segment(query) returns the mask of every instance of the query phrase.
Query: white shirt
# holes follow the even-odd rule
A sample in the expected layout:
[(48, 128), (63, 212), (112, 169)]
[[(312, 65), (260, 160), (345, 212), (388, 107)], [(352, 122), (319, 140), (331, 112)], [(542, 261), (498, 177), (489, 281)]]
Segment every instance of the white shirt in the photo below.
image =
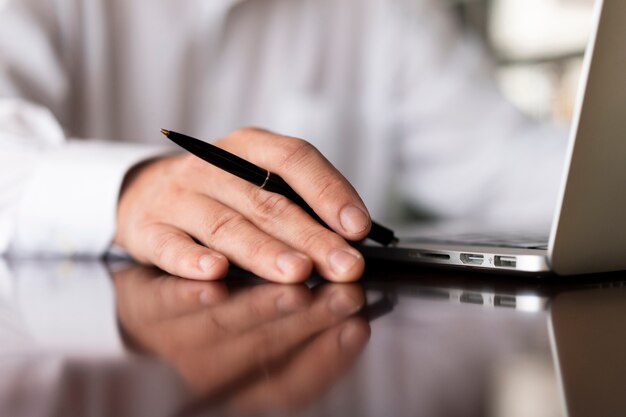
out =
[(107, 250), (114, 232), (117, 197), (124, 174), (135, 163), (162, 152), (161, 126), (206, 139), (222, 137), (236, 128), (252, 125), (307, 139), (319, 148), (357, 188), (376, 219), (388, 218), (400, 195), (419, 210), (446, 217), (475, 217), (549, 223), (555, 203), (565, 145), (562, 132), (527, 119), (501, 97), (491, 77), (489, 63), (478, 45), (461, 34), (440, 1), (430, 0), (9, 0), (0, 15), (0, 254), (100, 254)]

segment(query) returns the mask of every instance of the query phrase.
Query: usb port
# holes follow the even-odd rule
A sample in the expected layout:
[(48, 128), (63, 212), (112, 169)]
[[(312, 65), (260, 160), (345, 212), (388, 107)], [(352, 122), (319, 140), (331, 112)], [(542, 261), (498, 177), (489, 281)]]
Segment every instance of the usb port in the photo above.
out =
[(516, 298), (513, 296), (496, 295), (494, 298), (494, 305), (499, 307), (516, 308)]
[(460, 300), (461, 302), (466, 303), (482, 305), (483, 303), (483, 297), (481, 294), (477, 293), (470, 293), (466, 292), (461, 295)]
[(516, 261), (516, 257), (512, 256), (495, 256), (495, 262), (494, 262), (496, 267), (515, 268), (517, 263)]
[(484, 256), (479, 254), (475, 254), (463, 253), (459, 256), (463, 264), (474, 265), (482, 265), (484, 261)]

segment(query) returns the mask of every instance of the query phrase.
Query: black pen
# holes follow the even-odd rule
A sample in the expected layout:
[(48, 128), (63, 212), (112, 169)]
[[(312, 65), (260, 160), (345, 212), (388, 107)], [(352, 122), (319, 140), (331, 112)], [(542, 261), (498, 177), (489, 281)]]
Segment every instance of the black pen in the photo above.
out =
[[(295, 203), (322, 225), (328, 228), (328, 226), (300, 196), (278, 175), (269, 171), (211, 144), (179, 133), (161, 129), (161, 133), (178, 145), (200, 158), (213, 165), (225, 171), (260, 187), (265, 190), (283, 195)], [(372, 221), (371, 229), (367, 237), (372, 240), (383, 245), (389, 245), (397, 242), (393, 231)]]

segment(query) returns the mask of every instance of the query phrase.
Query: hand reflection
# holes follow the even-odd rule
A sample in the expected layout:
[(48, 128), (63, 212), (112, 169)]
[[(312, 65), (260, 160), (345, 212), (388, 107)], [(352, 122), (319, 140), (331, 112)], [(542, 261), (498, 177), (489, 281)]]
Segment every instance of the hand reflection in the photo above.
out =
[(304, 285), (288, 286), (269, 283), (229, 290), (223, 282), (187, 281), (150, 268), (134, 267), (115, 274), (114, 278), (117, 295), (119, 321), (131, 345), (141, 351), (155, 354), (172, 363), (187, 383), (196, 391), (212, 401), (228, 402), (241, 410), (292, 410), (307, 404), (319, 395), (348, 369), (367, 343), (370, 331), (368, 322), (354, 315), (364, 305), (364, 294), (357, 284), (326, 284), (311, 290)]

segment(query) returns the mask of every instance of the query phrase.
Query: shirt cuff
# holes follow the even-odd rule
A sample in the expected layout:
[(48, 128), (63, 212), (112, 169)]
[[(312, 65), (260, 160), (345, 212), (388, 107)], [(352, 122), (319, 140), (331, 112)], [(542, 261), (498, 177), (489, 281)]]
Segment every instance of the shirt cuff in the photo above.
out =
[(115, 232), (118, 199), (121, 185), (128, 170), (140, 162), (169, 152), (165, 147), (130, 144), (114, 144), (102, 141), (82, 141), (74, 140), (47, 154), (36, 169), (24, 191), (19, 206), (14, 237), (10, 252), (15, 255), (44, 254), (68, 256), (73, 255), (102, 255), (110, 245)]

